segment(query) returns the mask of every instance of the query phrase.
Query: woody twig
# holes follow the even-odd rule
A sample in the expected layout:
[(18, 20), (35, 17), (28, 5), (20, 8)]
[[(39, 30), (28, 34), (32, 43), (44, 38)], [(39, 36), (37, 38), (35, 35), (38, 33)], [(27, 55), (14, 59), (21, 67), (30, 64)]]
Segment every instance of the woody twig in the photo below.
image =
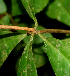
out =
[(48, 29), (40, 30), (36, 30), (33, 28), (24, 27), (14, 26), (2, 25), (0, 25), (0, 29), (7, 29), (20, 30), (24, 30), (35, 34), (39, 33), (43, 34), (44, 33), (61, 33), (70, 34), (70, 30), (66, 30), (56, 29)]
[(61, 33), (70, 34), (70, 30), (66, 30), (58, 29), (46, 29), (42, 30), (37, 31), (42, 34), (45, 33)]
[(19, 30), (24, 30), (30, 32), (31, 31), (32, 32), (36, 29), (32, 28), (24, 27), (14, 26), (2, 25), (0, 25), (0, 29), (8, 29)]

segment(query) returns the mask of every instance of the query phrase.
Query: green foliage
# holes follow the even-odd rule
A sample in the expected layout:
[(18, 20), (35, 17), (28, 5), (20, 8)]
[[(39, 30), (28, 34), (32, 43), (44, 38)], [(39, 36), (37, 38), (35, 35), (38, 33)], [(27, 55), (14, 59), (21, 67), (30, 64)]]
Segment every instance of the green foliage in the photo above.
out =
[(30, 17), (34, 20), (35, 20), (35, 15), (34, 11), (33, 0), (21, 0), (23, 4), (23, 5), (25, 8)]
[[(4, 62), (9, 55), (10, 53), (17, 44), (27, 35), (25, 34), (19, 34), (21, 35), (14, 33), (13, 33), (6, 31), (0, 31), (0, 68)], [(12, 37), (12, 35), (13, 35), (13, 36)]]
[[(29, 42), (24, 49), (24, 50), (20, 59), (19, 64), (18, 71), (17, 75), (20, 76), (31, 76), (32, 75), (33, 76), (37, 76), (36, 69), (36, 67), (34, 61), (32, 50), (32, 47), (31, 42)], [(21, 69), (21, 67), (22, 67), (22, 68)]]
[[(16, 70), (17, 76), (37, 76), (37, 70), (36, 68), (38, 68), (42, 67), (46, 64), (48, 68), (48, 63), (49, 61), (55, 74), (53, 75), (60, 76), (70, 76), (70, 43), (70, 35), (66, 34), (63, 39), (59, 40), (61, 39), (54, 38), (54, 35), (49, 33), (39, 34), (41, 33), (35, 34), (25, 34), (28, 32), (21, 30), (23, 31), (18, 30), (16, 31), (12, 30), (8, 30), (0, 29), (0, 65), (1, 69), (3, 67), (5, 63), (12, 51), (14, 51), (15, 58), (16, 64)], [(46, 26), (50, 26), (48, 24), (48, 22), (49, 18), (54, 19), (63, 23), (67, 25), (64, 26), (70, 26), (70, 9), (70, 5), (69, 7), (70, 1), (68, 0), (35, 0), (11, 0), (10, 5), (8, 4), (8, 0), (0, 0), (0, 24), (3, 25), (8, 25), (12, 26), (14, 25), (22, 27), (32, 27), (38, 30), (46, 29), (46, 27)], [(47, 70), (46, 73), (42, 75), (40, 73), (40, 76), (49, 76)], [(38, 21), (41, 22), (40, 20), (42, 19), (43, 22), (39, 23), (41, 25), (38, 25), (37, 19), (38, 17)], [(45, 72), (43, 67), (42, 73)], [(51, 24), (51, 27), (49, 28), (53, 27), (53, 24)], [(52, 23), (52, 21), (50, 19), (50, 23)], [(44, 23), (46, 20), (47, 24)], [(45, 14), (45, 16), (44, 16), (43, 14)], [(43, 16), (45, 17), (43, 18), (42, 18)], [(43, 25), (42, 27), (42, 23), (43, 23)], [(9, 64), (8, 61), (7, 64)], [(41, 14), (40, 16), (38, 15)], [(47, 5), (48, 3), (48, 7)], [(45, 27), (44, 25), (46, 25)], [(57, 26), (59, 26), (58, 24)], [(45, 18), (46, 17), (48, 18)]]
[(2, 0), (0, 0), (0, 14), (2, 14), (6, 13), (7, 10), (5, 2)]
[[(20, 8), (17, 0), (12, 0), (12, 7), (11, 5), (12, 9), (12, 15), (14, 16), (23, 14), (22, 13), (22, 12)], [(15, 9), (16, 9), (16, 10), (15, 11)]]
[[(70, 48), (70, 43), (68, 43), (65, 41), (63, 41), (55, 39), (50, 38), (48, 39), (46, 40), (45, 43), (46, 52), (49, 58), (51, 64), (56, 76), (60, 76), (58, 75), (65, 76), (63, 75), (68, 76), (70, 75), (69, 73), (70, 71), (69, 67), (70, 69), (69, 63), (70, 65), (70, 59), (69, 61), (70, 57), (70, 50), (69, 46)], [(49, 42), (46, 41), (48, 40)], [(51, 42), (51, 43), (50, 44), (50, 42)], [(49, 45), (48, 46), (48, 44), (49, 44)], [(52, 49), (52, 50), (51, 51), (51, 49)]]
[(4, 25), (8, 25), (10, 21), (10, 19), (9, 15), (5, 15), (0, 21), (0, 24)]
[(34, 11), (35, 13), (39, 13), (41, 10), (42, 12), (42, 10), (47, 4), (49, 0), (33, 0)]
[(70, 0), (64, 1), (66, 0), (57, 0), (53, 1), (50, 5), (49, 4), (48, 11), (46, 11), (46, 15), (47, 15), (51, 18), (56, 19), (68, 25), (69, 27), (70, 25), (70, 5), (69, 7), (70, 3)]
[(45, 50), (47, 51), (45, 51), (47, 54), (51, 64), (56, 76), (60, 76), (58, 75), (65, 76), (63, 75), (68, 76), (70, 75), (70, 73), (69, 75), (70, 69), (69, 70), (70, 65), (69, 67), (70, 62), (69, 58), (70, 60), (70, 43), (65, 41), (63, 41), (53, 38), (47, 38), (47, 39), (43, 37), (40, 35), (43, 39), (44, 40)]

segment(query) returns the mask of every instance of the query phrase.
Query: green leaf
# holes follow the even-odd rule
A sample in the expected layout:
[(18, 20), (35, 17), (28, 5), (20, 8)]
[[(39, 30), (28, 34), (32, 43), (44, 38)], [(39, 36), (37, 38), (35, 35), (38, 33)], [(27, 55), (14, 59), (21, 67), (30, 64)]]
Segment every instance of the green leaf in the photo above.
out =
[(0, 14), (2, 14), (6, 12), (7, 10), (6, 6), (3, 0), (0, 0)]
[(43, 36), (39, 34), (42, 38), (44, 40), (45, 48), (45, 52), (46, 52), (50, 62), (54, 71), (56, 76), (65, 76), (63, 75), (67, 76), (70, 76), (70, 41), (69, 43), (65, 41), (63, 41), (53, 38), (47, 38), (47, 39), (43, 37)]
[(37, 20), (35, 16), (34, 8), (33, 4), (33, 0), (21, 0), (23, 5), (25, 8), (30, 17), (34, 20), (35, 24), (35, 30), (38, 25)]
[(25, 37), (26, 37), (26, 34), (20, 34), (14, 33), (7, 31), (0, 31), (0, 68), (10, 53), (17, 44)]
[(22, 14), (21, 10), (17, 1), (18, 0), (11, 0), (12, 2), (12, 14), (13, 16), (20, 15)]
[(34, 10), (35, 13), (38, 13), (43, 10), (45, 6), (47, 6), (49, 0), (33, 0)]
[(11, 6), (12, 10), (11, 11), (13, 16), (15, 16), (25, 14), (25, 9), (24, 11), (23, 5), (22, 5), (20, 0), (11, 0)]
[[(37, 35), (35, 35), (33, 41), (35, 44), (39, 44), (43, 42), (42, 38)], [(43, 28), (45, 27), (39, 25), (37, 28), (37, 30), (43, 30), (47, 28)], [(52, 37), (52, 34), (48, 33), (44, 33), (43, 36), (48, 37)]]
[(30, 37), (30, 35), (25, 38), (23, 40), (25, 44), (29, 44), (28, 43), (30, 40), (31, 35)]
[(30, 17), (35, 21), (36, 17), (35, 19), (34, 7), (33, 4), (33, 0), (21, 0), (23, 4), (23, 5), (25, 8)]
[(8, 25), (10, 21), (10, 16), (9, 15), (5, 15), (0, 21), (0, 24), (4, 25)]
[[(35, 35), (33, 41), (33, 43), (38, 44), (43, 43), (43, 42), (42, 38), (37, 35)], [(43, 35), (46, 37), (51, 37), (53, 36), (49, 33), (44, 33)]]
[[(48, 37), (53, 37), (51, 33), (44, 33), (43, 36)], [(44, 26), (39, 25), (37, 28), (37, 30), (43, 30), (47, 28), (42, 27)]]
[(44, 52), (45, 48), (44, 47), (44, 43), (43, 45), (39, 46), (41, 45), (38, 45), (37, 49), (35, 45), (35, 49), (34, 47), (33, 52), (35, 63), (37, 68), (41, 67), (47, 63), (48, 62), (48, 58)]
[(18, 76), (37, 76), (36, 67), (34, 61), (32, 50), (32, 46), (30, 41), (25, 47), (25, 48), (20, 59), (19, 64), (17, 75)]
[(63, 41), (70, 42), (70, 35), (69, 38), (62, 39), (65, 40)]
[(50, 18), (57, 19), (57, 20), (62, 22), (68, 25), (69, 27), (70, 25), (70, 0), (56, 0), (51, 3), (50, 4), (47, 11), (46, 12), (46, 16), (47, 14)]
[(34, 56), (36, 67), (39, 68), (43, 66), (47, 63), (48, 59), (49, 58), (45, 58), (47, 57), (43, 54), (42, 55), (34, 53)]

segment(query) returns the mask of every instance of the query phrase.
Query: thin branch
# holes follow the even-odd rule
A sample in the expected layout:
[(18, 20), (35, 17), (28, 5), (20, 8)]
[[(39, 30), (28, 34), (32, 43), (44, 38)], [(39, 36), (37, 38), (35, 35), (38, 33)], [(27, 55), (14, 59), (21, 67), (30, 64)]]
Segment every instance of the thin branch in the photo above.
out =
[(70, 30), (66, 30), (56, 29), (48, 29), (40, 30), (36, 30), (33, 28), (24, 27), (14, 26), (2, 25), (0, 25), (0, 29), (10, 29), (19, 30), (23, 30), (28, 31), (28, 32), (37, 34), (38, 32), (42, 34), (45, 33), (63, 33), (70, 34)]
[(19, 30), (23, 30), (31, 32), (32, 32), (36, 29), (32, 28), (24, 27), (14, 26), (2, 25), (0, 25), (0, 29), (8, 29)]
[(70, 30), (66, 30), (58, 29), (46, 29), (42, 30), (38, 30), (38, 32), (42, 34), (45, 33), (63, 33), (70, 34)]

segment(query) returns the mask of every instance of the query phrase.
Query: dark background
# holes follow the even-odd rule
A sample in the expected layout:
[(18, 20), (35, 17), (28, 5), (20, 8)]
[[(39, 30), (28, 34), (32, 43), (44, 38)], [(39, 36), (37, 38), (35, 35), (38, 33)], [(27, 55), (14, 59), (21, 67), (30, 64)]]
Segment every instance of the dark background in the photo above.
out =
[[(38, 21), (38, 24), (43, 26), (44, 27), (48, 29), (62, 29), (69, 30), (70, 28), (70, 27), (60, 22), (55, 19), (52, 19), (46, 16), (45, 11), (47, 8), (46, 6), (43, 10), (44, 11), (40, 11), (42, 12), (36, 14), (36, 17)], [(6, 75), (9, 76), (17, 76), (15, 66), (17, 60), (20, 55), (21, 57), (22, 49), (25, 49), (23, 48), (22, 47), (21, 52), (18, 52), (17, 55), (13, 54), (17, 52), (14, 52), (15, 49), (13, 49), (13, 50), (9, 56), (0, 69), (0, 74), (2, 74), (2, 76)], [(53, 71), (52, 67), (48, 59), (48, 62), (43, 66), (39, 68), (37, 68), (37, 70), (38, 76), (55, 76), (55, 75)], [(18, 18), (20, 18), (20, 22), (18, 23), (27, 23), (29, 28), (31, 24), (34, 23), (32, 19), (30, 18), (28, 14), (25, 14), (26, 15), (21, 15), (13, 17), (13, 19)], [(52, 34), (54, 38), (61, 39), (63, 39), (67, 36), (64, 34), (57, 34), (59, 33), (55, 34), (56, 33)], [(11, 13), (11, 0), (4, 0), (6, 4), (8, 9), (7, 12), (10, 13)], [(22, 40), (20, 43), (22, 44)], [(14, 47), (16, 48), (18, 46)], [(26, 13), (26, 11), (24, 12)], [(50, 2), (51, 4), (51, 1)], [(20, 5), (20, 2), (19, 3)], [(22, 8), (22, 5), (21, 6)]]

